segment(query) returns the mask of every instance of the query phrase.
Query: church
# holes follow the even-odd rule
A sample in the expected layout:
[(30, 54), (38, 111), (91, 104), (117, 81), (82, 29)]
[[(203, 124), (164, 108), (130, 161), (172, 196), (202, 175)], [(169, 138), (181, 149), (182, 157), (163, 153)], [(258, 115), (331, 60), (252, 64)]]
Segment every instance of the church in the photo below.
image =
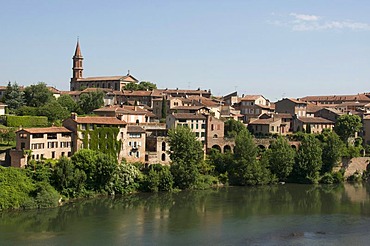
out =
[(137, 79), (128, 73), (127, 75), (123, 76), (115, 76), (93, 77), (89, 77), (83, 78), (83, 58), (80, 47), (79, 41), (77, 41), (75, 52), (73, 58), (73, 74), (70, 83), (70, 91), (77, 91), (82, 90), (86, 88), (95, 88), (110, 89), (116, 91), (122, 91), (125, 86), (130, 83), (138, 83)]

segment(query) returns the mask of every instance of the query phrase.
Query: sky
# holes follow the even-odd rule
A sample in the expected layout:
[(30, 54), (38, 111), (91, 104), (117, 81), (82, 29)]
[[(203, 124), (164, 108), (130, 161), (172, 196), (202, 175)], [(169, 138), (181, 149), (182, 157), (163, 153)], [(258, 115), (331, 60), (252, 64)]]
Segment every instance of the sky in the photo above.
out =
[(84, 77), (126, 75), (128, 71), (140, 81), (151, 81), (159, 88), (200, 89), (210, 89), (214, 95), (225, 95), (235, 91), (240, 95), (260, 94), (273, 101), (286, 97), (296, 98), (311, 95), (338, 95), (370, 92), (370, 1), (366, 0), (188, 0), (149, 1), (139, 0), (132, 1), (93, 0), (0, 0), (0, 83), (5, 86), (10, 80), (24, 86), (44, 82), (61, 90), (69, 90), (69, 84), (72, 73), (72, 58), (78, 37), (84, 59)]

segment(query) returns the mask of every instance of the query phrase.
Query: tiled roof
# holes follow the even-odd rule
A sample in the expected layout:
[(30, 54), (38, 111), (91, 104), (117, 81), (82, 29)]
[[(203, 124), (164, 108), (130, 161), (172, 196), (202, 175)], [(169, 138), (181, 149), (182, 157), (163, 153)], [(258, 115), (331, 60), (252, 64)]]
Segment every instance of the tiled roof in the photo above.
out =
[(60, 91), (54, 87), (50, 86), (47, 86), (47, 87), (49, 90), (50, 91), (55, 94), (59, 94), (62, 92)]
[(95, 77), (91, 77), (81, 78), (77, 80), (77, 82), (81, 82), (96, 81), (115, 81), (119, 80), (131, 82), (137, 82), (137, 80), (130, 75), (126, 75), (124, 76), (109, 76)]
[(201, 114), (185, 113), (174, 113), (173, 116), (177, 119), (201, 119), (203, 120), (207, 118), (205, 116)]
[(307, 107), (306, 111), (310, 113), (314, 113), (322, 109), (323, 108), (322, 106), (318, 106), (318, 105), (312, 103), (308, 103), (307, 106)]
[(144, 130), (141, 126), (135, 125), (128, 125), (127, 128), (127, 132), (130, 133), (130, 132), (133, 133), (145, 133), (145, 128)]
[(127, 123), (124, 121), (120, 120), (115, 117), (106, 117), (100, 116), (102, 117), (96, 116), (83, 116), (85, 117), (78, 116), (76, 121), (75, 119), (74, 121), (80, 124), (88, 124), (86, 123), (94, 124), (113, 125), (124, 125)]
[(42, 128), (26, 128), (18, 130), (17, 132), (21, 131), (25, 131), (31, 133), (70, 133), (71, 131), (64, 127), (46, 127)]
[(144, 90), (146, 91), (140, 90), (136, 91), (130, 90), (123, 90), (122, 93), (125, 96), (150, 96), (152, 95), (152, 91), (148, 91)]
[(165, 94), (174, 94), (178, 93), (181, 94), (212, 94), (209, 91), (205, 90), (199, 90), (201, 89), (196, 90), (176, 89), (157, 89), (157, 91), (162, 93)]
[(93, 110), (95, 111), (93, 112), (116, 112), (118, 115), (119, 113), (126, 114), (134, 114), (138, 115), (147, 114), (148, 112), (149, 111), (145, 109), (138, 106), (120, 105), (110, 105), (112, 106), (108, 106)]
[(304, 123), (311, 123), (315, 124), (316, 123), (321, 124), (319, 123), (324, 124), (334, 124), (334, 122), (330, 120), (319, 117), (299, 117), (298, 120)]
[(253, 121), (248, 124), (250, 125), (268, 125), (270, 124), (281, 120), (281, 118), (277, 118), (271, 117), (273, 118), (263, 119), (258, 119)]
[(319, 96), (308, 96), (300, 98), (301, 100), (306, 101), (326, 101), (330, 102), (337, 101), (361, 101), (370, 102), (370, 98), (364, 94), (359, 94), (355, 95), (337, 95)]
[(261, 95), (245, 95), (242, 99), (241, 97), (241, 101), (252, 101), (256, 100), (261, 97), (265, 98)]
[(178, 107), (174, 107), (170, 110), (198, 110), (203, 108), (207, 108), (204, 106), (176, 106)]

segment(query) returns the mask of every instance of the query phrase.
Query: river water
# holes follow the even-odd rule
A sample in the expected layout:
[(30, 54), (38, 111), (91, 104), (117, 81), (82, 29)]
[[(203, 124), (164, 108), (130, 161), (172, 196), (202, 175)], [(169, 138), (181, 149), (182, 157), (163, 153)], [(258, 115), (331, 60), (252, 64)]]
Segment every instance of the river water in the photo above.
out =
[(202, 191), (187, 191), (175, 193), (141, 194), (113, 198), (99, 198), (75, 202), (58, 208), (0, 213), (0, 245), (342, 245), (370, 245), (370, 186), (366, 184), (353, 185), (327, 186), (299, 185), (287, 184), (282, 185), (259, 187), (233, 187)]

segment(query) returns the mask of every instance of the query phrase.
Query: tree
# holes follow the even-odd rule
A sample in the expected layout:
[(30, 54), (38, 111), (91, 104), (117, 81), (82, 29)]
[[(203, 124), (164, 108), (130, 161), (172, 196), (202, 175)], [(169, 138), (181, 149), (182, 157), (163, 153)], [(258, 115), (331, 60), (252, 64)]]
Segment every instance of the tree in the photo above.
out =
[(245, 125), (242, 122), (234, 120), (235, 119), (230, 119), (226, 121), (224, 125), (224, 131), (225, 137), (231, 138), (235, 138), (242, 130), (246, 129)]
[(78, 106), (81, 111), (78, 113), (83, 114), (88, 114), (92, 113), (94, 109), (97, 109), (103, 106), (104, 104), (104, 99), (103, 101), (104, 95), (105, 94), (101, 91), (96, 91), (98, 92), (93, 92), (85, 93), (81, 94), (80, 98), (78, 102)]
[(166, 101), (165, 97), (163, 97), (162, 100), (161, 116), (161, 119), (166, 119), (167, 115), (167, 99)]
[(77, 104), (70, 95), (68, 95), (64, 94), (66, 95), (61, 95), (57, 100), (57, 101), (62, 107), (66, 109), (70, 112), (76, 112), (77, 108)]
[(3, 101), (8, 107), (8, 109), (12, 112), (17, 109), (24, 105), (24, 102), (23, 93), (20, 89), (20, 88), (16, 82), (13, 83), (13, 85), (10, 81), (7, 86), (5, 93), (4, 91)]
[(196, 139), (195, 133), (192, 132), (190, 128), (186, 127), (179, 127), (179, 126), (173, 129), (170, 129), (168, 133), (170, 149), (170, 157), (173, 162), (171, 166), (171, 172), (174, 178), (175, 185), (181, 189), (186, 189), (195, 187), (198, 180), (200, 174), (199, 169), (203, 160), (203, 150), (201, 142)]
[(334, 130), (347, 145), (348, 145), (348, 140), (349, 138), (354, 136), (356, 132), (357, 132), (361, 129), (362, 125), (360, 116), (355, 115), (351, 115), (345, 114), (347, 115), (342, 115), (338, 118), (336, 123), (334, 127)]
[(331, 131), (329, 132), (325, 131), (321, 134), (322, 142), (322, 166), (321, 173), (323, 174), (327, 172), (331, 172), (334, 166), (336, 166), (341, 157), (343, 149), (345, 148), (344, 144), (336, 133)]
[(308, 133), (303, 139), (299, 148), (298, 152), (296, 156), (295, 164), (293, 170), (294, 177), (298, 182), (311, 183), (317, 183), (319, 176), (319, 172), (322, 166), (322, 151), (319, 140), (312, 135)]
[(141, 81), (140, 83), (136, 83), (132, 82), (126, 85), (124, 89), (127, 90), (131, 90), (135, 91), (140, 90), (150, 90), (157, 89), (157, 88), (156, 84), (146, 81)]
[(285, 181), (293, 169), (295, 154), (295, 150), (291, 147), (286, 139), (281, 136), (279, 136), (276, 141), (272, 142), (271, 146), (266, 152), (269, 162), (271, 172), (277, 176), (280, 181)]
[(38, 84), (29, 86), (25, 88), (24, 95), (25, 100), (27, 106), (35, 107), (39, 107), (42, 106), (55, 99), (52, 92), (49, 90), (44, 82), (39, 82)]
[(67, 118), (69, 114), (69, 111), (58, 103), (58, 102), (54, 100), (38, 108), (37, 113), (38, 116), (44, 116), (48, 117), (48, 121), (51, 122), (55, 122), (60, 121)]
[(240, 185), (253, 185), (266, 184), (271, 181), (271, 172), (267, 169), (266, 162), (261, 162), (257, 160), (258, 149), (253, 140), (252, 136), (247, 129), (242, 129), (244, 130), (240, 131), (235, 140), (234, 161), (230, 169), (229, 174), (229, 180), (231, 184)]

